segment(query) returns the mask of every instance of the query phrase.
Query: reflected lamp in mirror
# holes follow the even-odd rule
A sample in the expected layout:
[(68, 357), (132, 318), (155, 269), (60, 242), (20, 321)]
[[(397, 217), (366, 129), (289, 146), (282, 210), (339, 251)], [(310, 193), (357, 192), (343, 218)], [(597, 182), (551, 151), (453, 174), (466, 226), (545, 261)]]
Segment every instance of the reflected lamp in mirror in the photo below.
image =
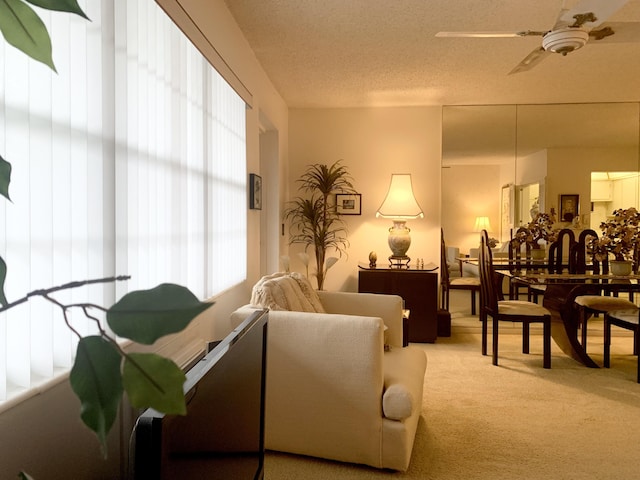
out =
[(492, 231), (489, 219), (489, 217), (485, 216), (479, 216), (475, 218), (475, 223), (473, 231), (476, 232), (482, 232), (480, 231), (485, 230), (489, 233), (493, 232)]
[(393, 227), (389, 228), (388, 244), (393, 254), (388, 258), (392, 267), (400, 268), (409, 266), (410, 258), (406, 254), (411, 243), (410, 230), (406, 225), (406, 221), (410, 219), (423, 218), (424, 216), (422, 209), (417, 202), (413, 193), (411, 175), (409, 174), (392, 174), (388, 191), (384, 200), (376, 212), (376, 217), (381, 218), (387, 218), (393, 220)]

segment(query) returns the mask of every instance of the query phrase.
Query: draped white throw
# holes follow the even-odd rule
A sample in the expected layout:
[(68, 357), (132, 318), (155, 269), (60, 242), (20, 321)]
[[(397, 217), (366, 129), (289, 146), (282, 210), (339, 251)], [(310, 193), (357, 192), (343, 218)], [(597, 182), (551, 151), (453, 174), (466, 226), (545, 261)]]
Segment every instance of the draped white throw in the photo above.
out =
[[(246, 279), (246, 169), (245, 104), (152, 0), (80, 1), (91, 22), (69, 14), (41, 12), (51, 33), (57, 74), (4, 43), (0, 48), (0, 155), (12, 164), (11, 203), (0, 198), (0, 254), (8, 266), (5, 293), (10, 303), (35, 290), (75, 281), (126, 274), (132, 277), (128, 282), (102, 284), (57, 293), (55, 297), (63, 303), (94, 303), (108, 307), (129, 290), (151, 288), (166, 281), (186, 286), (200, 298), (207, 298)], [(0, 314), (0, 403), (52, 378), (72, 365), (77, 339), (64, 324), (61, 311), (51, 303), (37, 298)], [(75, 312), (72, 325), (83, 335), (96, 331), (92, 322)]]

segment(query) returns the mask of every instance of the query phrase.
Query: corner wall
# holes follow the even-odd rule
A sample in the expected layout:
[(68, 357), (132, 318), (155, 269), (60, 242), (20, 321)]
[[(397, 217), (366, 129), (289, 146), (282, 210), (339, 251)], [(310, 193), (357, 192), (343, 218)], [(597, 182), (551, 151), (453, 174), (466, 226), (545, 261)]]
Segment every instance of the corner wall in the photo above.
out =
[[(362, 194), (362, 214), (358, 216), (344, 216), (349, 230), (348, 257), (344, 257), (329, 270), (325, 283), (325, 290), (357, 291), (358, 262), (368, 263), (369, 251), (377, 252), (379, 266), (388, 265), (387, 258), (391, 253), (387, 243), (388, 228), (393, 224), (389, 219), (377, 219), (374, 215), (385, 197), (392, 173), (411, 173), (415, 196), (426, 218), (407, 221), (407, 225), (411, 230), (412, 243), (408, 253), (414, 266), (419, 257), (426, 263), (432, 262), (439, 266), (440, 238), (440, 193), (442, 110), (440, 106), (423, 107), (319, 109), (291, 109), (289, 113), (289, 173), (288, 182), (291, 198), (299, 194), (296, 181), (309, 165), (315, 163), (331, 164), (342, 158), (353, 178), (356, 190)], [(289, 249), (292, 270), (305, 273), (304, 267), (296, 255), (304, 249), (299, 245), (291, 245)], [(288, 225), (285, 234), (288, 240)]]

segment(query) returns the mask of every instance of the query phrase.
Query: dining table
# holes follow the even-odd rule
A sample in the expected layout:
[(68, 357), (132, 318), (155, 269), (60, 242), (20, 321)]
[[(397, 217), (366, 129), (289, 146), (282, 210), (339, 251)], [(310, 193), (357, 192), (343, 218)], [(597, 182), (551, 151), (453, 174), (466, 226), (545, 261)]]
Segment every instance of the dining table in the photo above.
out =
[(497, 273), (533, 287), (545, 285), (542, 304), (551, 314), (551, 334), (554, 341), (565, 354), (588, 367), (598, 368), (599, 366), (588, 354), (579, 340), (578, 331), (579, 324), (578, 311), (574, 301), (577, 296), (584, 295), (617, 295), (640, 291), (640, 275), (630, 275), (616, 276), (609, 274), (587, 274), (564, 273), (553, 274), (523, 270), (515, 273), (508, 270), (501, 270)]

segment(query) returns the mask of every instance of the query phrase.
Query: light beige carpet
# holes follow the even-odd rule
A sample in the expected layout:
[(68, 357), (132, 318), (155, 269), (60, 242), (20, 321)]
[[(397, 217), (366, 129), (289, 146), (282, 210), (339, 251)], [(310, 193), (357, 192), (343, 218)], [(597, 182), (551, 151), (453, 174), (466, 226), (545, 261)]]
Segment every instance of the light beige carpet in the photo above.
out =
[[(383, 478), (449, 480), (472, 479), (483, 480), (572, 479), (591, 480), (610, 479), (625, 480), (640, 479), (640, 386), (635, 382), (636, 360), (631, 354), (632, 340), (629, 336), (617, 336), (612, 343), (612, 369), (589, 369), (568, 358), (552, 343), (552, 369), (542, 369), (542, 344), (540, 335), (531, 337), (531, 355), (520, 354), (521, 340), (518, 329), (505, 325), (505, 334), (500, 337), (500, 367), (492, 366), (490, 356), (480, 355), (480, 337), (477, 318), (454, 315), (451, 338), (439, 338), (435, 344), (415, 344), (425, 350), (428, 357), (422, 418), (419, 424), (410, 469), (404, 474), (365, 467), (279, 453), (268, 452), (264, 474), (267, 480), (334, 479), (362, 480)], [(590, 329), (590, 353), (601, 365), (602, 351), (601, 330)]]

